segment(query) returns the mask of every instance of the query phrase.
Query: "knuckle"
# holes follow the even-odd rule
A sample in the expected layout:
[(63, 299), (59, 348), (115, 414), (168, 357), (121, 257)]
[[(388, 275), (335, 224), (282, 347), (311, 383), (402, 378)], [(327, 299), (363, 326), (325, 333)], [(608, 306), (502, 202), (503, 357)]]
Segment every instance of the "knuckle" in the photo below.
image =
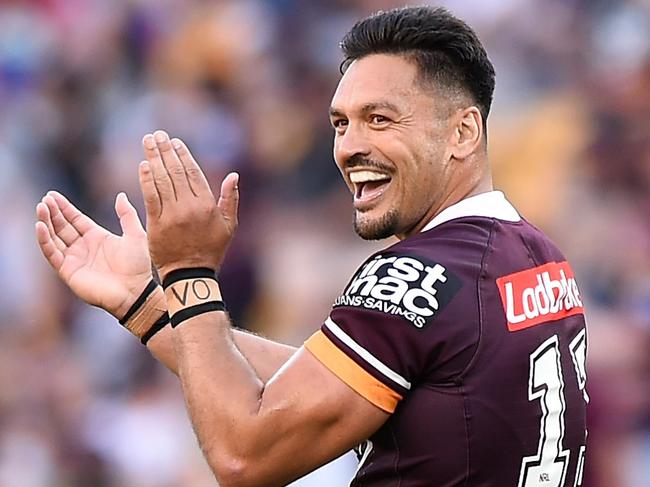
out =
[(200, 178), (201, 174), (202, 174), (200, 170), (196, 167), (188, 167), (186, 170), (187, 175), (192, 178), (196, 179)]
[(183, 176), (185, 175), (185, 171), (183, 167), (179, 165), (173, 165), (168, 169), (171, 176)]
[(165, 188), (170, 184), (169, 179), (166, 175), (158, 175), (154, 177), (154, 182), (159, 189), (161, 188)]

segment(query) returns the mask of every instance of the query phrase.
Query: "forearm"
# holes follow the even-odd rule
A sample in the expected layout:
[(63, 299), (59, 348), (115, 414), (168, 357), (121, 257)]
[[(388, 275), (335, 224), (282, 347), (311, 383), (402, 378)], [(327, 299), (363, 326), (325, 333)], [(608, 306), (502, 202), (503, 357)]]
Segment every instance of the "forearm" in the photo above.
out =
[(178, 370), (189, 415), (201, 447), (210, 466), (222, 485), (239, 485), (238, 479), (245, 475), (246, 461), (254, 436), (248, 432), (255, 431), (265, 383), (235, 344), (227, 315), (222, 312), (210, 312), (191, 318), (171, 331), (175, 354), (178, 360)]
[[(301, 347), (266, 383), (256, 369), (254, 352), (248, 359), (236, 345), (214, 273), (220, 266), (237, 226), (238, 190), (238, 175), (232, 172), (223, 181), (217, 202), (199, 166), (180, 140), (170, 141), (165, 131), (155, 131), (155, 137), (149, 134), (143, 139), (147, 161), (140, 164), (140, 181), (148, 216), (147, 235), (152, 260), (163, 280), (167, 305), (172, 325), (171, 338), (177, 369), (191, 421), (207, 459), (222, 486), (282, 485), (340, 454), (366, 437), (371, 431), (365, 419), (376, 412), (312, 356)], [(348, 413), (353, 405), (361, 414)], [(364, 420), (364, 425), (354, 425), (359, 418)], [(320, 448), (311, 448), (317, 441)], [(168, 353), (163, 359), (170, 362)]]
[[(295, 347), (279, 343), (242, 330), (232, 329), (232, 335), (235, 346), (243, 355), (253, 368), (262, 382), (266, 383), (275, 373), (296, 351)], [(148, 341), (147, 347), (154, 357), (176, 375), (178, 375), (178, 364), (173, 344), (171, 326), (168, 325)]]
[[(252, 366), (234, 345), (227, 315), (222, 312), (210, 312), (195, 316), (180, 324), (172, 332), (174, 349), (178, 358), (179, 375), (189, 416), (206, 459), (221, 485), (225, 487), (268, 486), (284, 485), (349, 450), (373, 432), (374, 428), (358, 431), (359, 416), (352, 414), (345, 416), (349, 397), (343, 401), (335, 388), (323, 387), (324, 379), (331, 379), (331, 373), (313, 358), (310, 353), (301, 348), (267, 382), (263, 382)], [(349, 388), (336, 379), (336, 387), (341, 387), (349, 394)], [(354, 440), (346, 442), (343, 438), (349, 431)], [(365, 401), (362, 397), (352, 393), (353, 401)], [(312, 448), (316, 441), (320, 448)]]

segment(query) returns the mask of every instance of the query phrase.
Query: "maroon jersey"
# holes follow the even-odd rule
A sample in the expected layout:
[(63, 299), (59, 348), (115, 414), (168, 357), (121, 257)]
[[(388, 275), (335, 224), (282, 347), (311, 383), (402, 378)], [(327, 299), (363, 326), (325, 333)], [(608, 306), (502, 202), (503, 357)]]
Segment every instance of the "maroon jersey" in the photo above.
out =
[(361, 452), (360, 465), (352, 486), (519, 487), (573, 487), (581, 485), (586, 440), (585, 413), (588, 398), (585, 388), (586, 334), (583, 307), (574, 275), (564, 256), (546, 236), (520, 217), (499, 191), (470, 197), (444, 210), (422, 231), (372, 256), (361, 266), (338, 299), (323, 327), (306, 342), (305, 347), (337, 376), (374, 405), (393, 414), (367, 442)]

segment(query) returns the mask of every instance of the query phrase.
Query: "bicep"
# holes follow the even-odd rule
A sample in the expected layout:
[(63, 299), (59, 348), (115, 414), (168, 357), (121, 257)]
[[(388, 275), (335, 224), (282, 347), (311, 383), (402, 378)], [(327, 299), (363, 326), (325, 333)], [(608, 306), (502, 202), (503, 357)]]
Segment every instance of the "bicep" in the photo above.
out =
[(266, 426), (266, 438), (257, 438), (261, 449), (253, 466), (256, 478), (263, 479), (270, 485), (290, 481), (311, 471), (355, 447), (378, 430), (390, 415), (354, 390), (306, 349), (302, 347), (270, 380), (266, 386), (260, 403), (259, 418)]
[(266, 383), (297, 350), (295, 347), (273, 341), (247, 331), (233, 328), (233, 338), (237, 347), (242, 353), (253, 367), (261, 380)]

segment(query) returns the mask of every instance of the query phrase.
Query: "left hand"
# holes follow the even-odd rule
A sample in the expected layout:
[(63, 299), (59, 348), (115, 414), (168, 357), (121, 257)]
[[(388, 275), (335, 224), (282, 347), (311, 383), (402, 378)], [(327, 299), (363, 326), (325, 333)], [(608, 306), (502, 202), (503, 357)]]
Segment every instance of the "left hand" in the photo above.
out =
[(80, 298), (89, 304), (101, 307), (119, 319), (123, 317), (152, 278), (150, 257), (148, 253), (146, 235), (136, 211), (123, 192), (116, 197), (115, 209), (123, 232), (122, 236), (113, 234), (80, 211), (60, 193), (53, 191), (47, 194), (37, 206), (36, 232), (38, 243), (43, 254), (65, 284)]
[(238, 174), (230, 173), (223, 179), (220, 196), (217, 203), (203, 173), (184, 143), (179, 139), (170, 139), (166, 132), (159, 130), (152, 134), (147, 134), (143, 139), (144, 152), (147, 160), (140, 164), (139, 177), (147, 214), (147, 235), (151, 257), (162, 278), (174, 269), (197, 267), (207, 267), (216, 270), (220, 267), (237, 226), (238, 195)]

